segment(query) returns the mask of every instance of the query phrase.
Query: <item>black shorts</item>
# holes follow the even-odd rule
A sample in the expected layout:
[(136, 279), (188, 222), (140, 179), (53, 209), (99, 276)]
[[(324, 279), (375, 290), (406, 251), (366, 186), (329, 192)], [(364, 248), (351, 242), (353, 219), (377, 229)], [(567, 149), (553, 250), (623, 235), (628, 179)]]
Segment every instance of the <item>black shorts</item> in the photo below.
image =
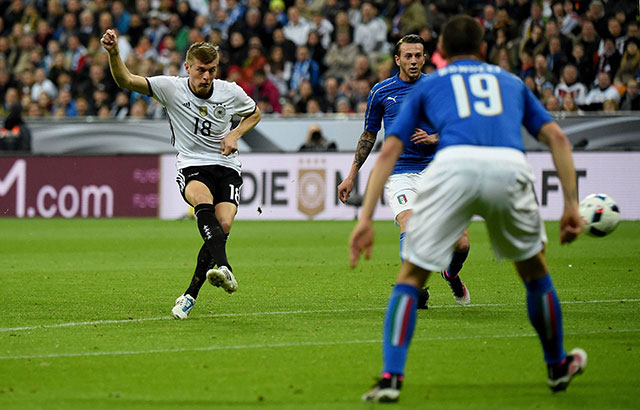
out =
[(207, 166), (196, 166), (180, 169), (176, 178), (183, 199), (190, 205), (185, 196), (185, 189), (188, 183), (193, 180), (200, 181), (208, 187), (213, 197), (213, 205), (224, 202), (230, 202), (237, 206), (239, 205), (240, 196), (240, 192), (243, 182), (241, 175), (232, 168), (216, 165), (209, 165)]

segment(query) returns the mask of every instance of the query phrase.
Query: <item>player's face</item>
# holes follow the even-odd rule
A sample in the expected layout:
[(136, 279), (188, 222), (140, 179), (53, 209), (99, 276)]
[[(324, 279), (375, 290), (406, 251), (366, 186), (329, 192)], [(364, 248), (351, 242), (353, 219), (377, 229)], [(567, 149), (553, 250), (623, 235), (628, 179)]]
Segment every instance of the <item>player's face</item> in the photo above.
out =
[(207, 95), (211, 89), (213, 81), (216, 76), (218, 65), (218, 58), (211, 63), (205, 64), (199, 60), (194, 58), (190, 65), (189, 62), (185, 62), (185, 66), (186, 70), (189, 75), (189, 84), (196, 95)]
[(419, 78), (423, 66), (425, 62), (424, 48), (422, 44), (414, 43), (401, 43), (399, 50), (399, 55), (395, 55), (395, 60), (400, 69), (400, 76), (402, 80), (412, 82)]

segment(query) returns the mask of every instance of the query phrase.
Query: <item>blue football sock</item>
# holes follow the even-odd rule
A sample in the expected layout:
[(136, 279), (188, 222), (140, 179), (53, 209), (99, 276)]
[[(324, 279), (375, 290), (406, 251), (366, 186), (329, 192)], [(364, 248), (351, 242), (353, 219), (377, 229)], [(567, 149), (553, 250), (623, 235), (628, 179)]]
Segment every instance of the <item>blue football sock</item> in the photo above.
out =
[(548, 364), (556, 364), (562, 362), (566, 356), (563, 344), (563, 331), (561, 309), (558, 298), (549, 273), (546, 276), (538, 280), (533, 280), (525, 283), (527, 291), (527, 302), (529, 319), (536, 330), (539, 336), (543, 349), (545, 362)]
[(404, 261), (402, 257), (402, 253), (404, 245), (404, 241), (406, 232), (401, 232), (400, 235), (400, 255), (401, 263), (405, 262)]
[(446, 272), (447, 276), (451, 278), (455, 278), (458, 274), (462, 268), (464, 262), (467, 258), (469, 253), (469, 247), (467, 250), (462, 252), (454, 251), (452, 259), (448, 268)]
[(402, 284), (397, 284), (393, 290), (389, 302), (384, 322), (383, 358), (384, 364), (383, 373), (389, 373), (403, 375), (409, 346), (416, 322), (416, 308), (419, 295), (419, 289), (410, 285)]

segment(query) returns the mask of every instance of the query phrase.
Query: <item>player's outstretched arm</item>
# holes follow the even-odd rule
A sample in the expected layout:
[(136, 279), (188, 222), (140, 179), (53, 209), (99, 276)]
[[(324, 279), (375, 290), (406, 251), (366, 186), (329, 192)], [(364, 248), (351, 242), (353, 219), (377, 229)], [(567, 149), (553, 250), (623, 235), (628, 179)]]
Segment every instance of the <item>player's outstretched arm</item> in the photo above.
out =
[(149, 85), (144, 77), (132, 74), (129, 71), (120, 57), (119, 52), (116, 32), (112, 29), (106, 30), (101, 39), (101, 43), (109, 55), (109, 64), (112, 75), (117, 85), (122, 88), (137, 92), (144, 95), (150, 95)]
[(241, 120), (239, 124), (225, 136), (221, 143), (221, 151), (223, 155), (229, 155), (237, 150), (237, 142), (242, 136), (255, 127), (261, 119), (261, 110), (256, 106), (254, 112)]
[(564, 210), (560, 222), (560, 237), (561, 243), (569, 243), (576, 239), (583, 229), (583, 222), (580, 216), (578, 208), (578, 199), (576, 174), (573, 162), (571, 144), (556, 122), (548, 122), (541, 127), (538, 136), (539, 140), (549, 146), (556, 169), (562, 186), (564, 201)]
[(366, 130), (364, 130), (359, 139), (355, 155), (349, 174), (338, 186), (338, 194), (341, 201), (345, 204), (355, 184), (355, 178), (361, 167), (364, 163), (372, 150), (376, 140), (377, 134)]
[(392, 172), (395, 164), (403, 149), (403, 144), (401, 140), (391, 135), (386, 141), (373, 169), (370, 175), (365, 194), (360, 218), (358, 223), (351, 234), (349, 243), (350, 249), (350, 265), (352, 268), (356, 266), (361, 255), (364, 251), (366, 259), (370, 257), (375, 235), (372, 223), (372, 217), (378, 200), (382, 194), (385, 183)]

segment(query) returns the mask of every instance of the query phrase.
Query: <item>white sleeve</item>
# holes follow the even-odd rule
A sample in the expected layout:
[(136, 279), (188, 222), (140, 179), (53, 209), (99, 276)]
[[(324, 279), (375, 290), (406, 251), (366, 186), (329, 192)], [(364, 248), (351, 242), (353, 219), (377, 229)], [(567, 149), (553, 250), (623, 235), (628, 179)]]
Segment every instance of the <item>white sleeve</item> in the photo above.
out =
[(164, 106), (166, 106), (168, 101), (172, 98), (177, 88), (177, 82), (178, 78), (169, 76), (155, 76), (151, 77), (146, 77), (147, 82), (148, 81), (151, 94), (152, 97)]
[(232, 83), (232, 88), (234, 95), (234, 101), (233, 99), (234, 109), (235, 113), (241, 116), (246, 116), (250, 115), (254, 112), (256, 108), (256, 104), (254, 100), (248, 96), (244, 90), (239, 86), (235, 83)]

